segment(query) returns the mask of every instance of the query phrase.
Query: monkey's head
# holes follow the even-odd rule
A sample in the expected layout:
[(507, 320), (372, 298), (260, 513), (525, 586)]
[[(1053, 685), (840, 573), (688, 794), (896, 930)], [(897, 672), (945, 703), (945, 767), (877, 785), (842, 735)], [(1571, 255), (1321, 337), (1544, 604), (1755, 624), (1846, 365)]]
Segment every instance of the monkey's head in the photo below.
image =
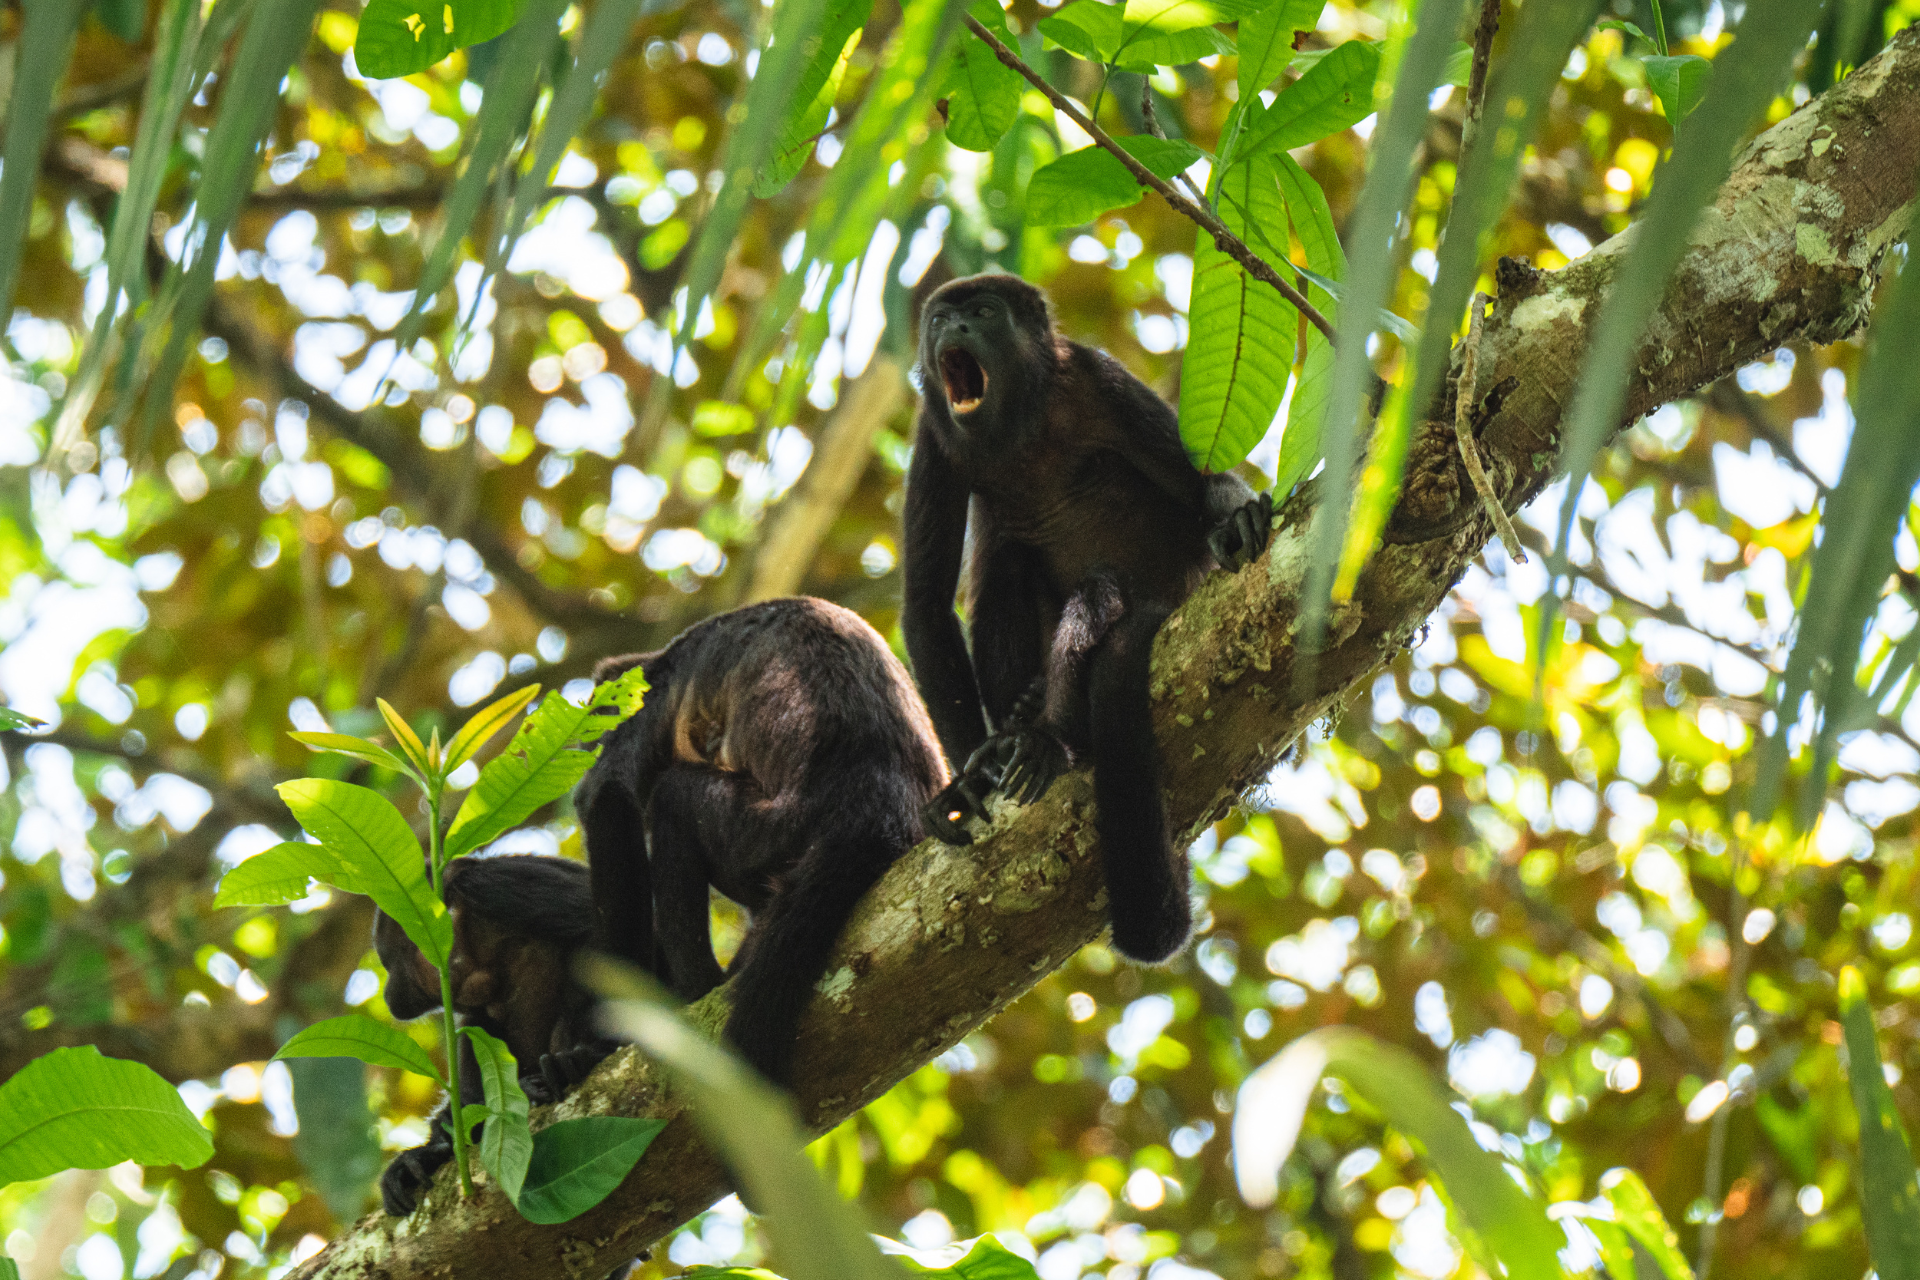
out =
[(955, 426), (966, 432), (975, 425), (1004, 422), (1010, 409), (1040, 403), (1039, 386), (1057, 363), (1056, 340), (1046, 298), (1040, 290), (1013, 275), (989, 274), (953, 280), (933, 293), (923, 309), (920, 366), (924, 394), (943, 401)]
[(383, 912), (376, 912), (373, 933), (374, 948), (388, 974), (384, 998), (393, 1017), (404, 1020), (414, 1018), (440, 1006), (439, 973), (406, 934), (399, 923)]

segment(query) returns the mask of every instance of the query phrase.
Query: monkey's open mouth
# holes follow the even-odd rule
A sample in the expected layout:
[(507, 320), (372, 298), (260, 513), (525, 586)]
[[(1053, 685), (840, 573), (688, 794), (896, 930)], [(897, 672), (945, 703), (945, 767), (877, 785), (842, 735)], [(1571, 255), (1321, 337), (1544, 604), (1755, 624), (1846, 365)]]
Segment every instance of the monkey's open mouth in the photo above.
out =
[(952, 412), (959, 414), (969, 413), (978, 408), (984, 396), (988, 380), (986, 372), (974, 356), (955, 346), (943, 352), (939, 361), (947, 401)]

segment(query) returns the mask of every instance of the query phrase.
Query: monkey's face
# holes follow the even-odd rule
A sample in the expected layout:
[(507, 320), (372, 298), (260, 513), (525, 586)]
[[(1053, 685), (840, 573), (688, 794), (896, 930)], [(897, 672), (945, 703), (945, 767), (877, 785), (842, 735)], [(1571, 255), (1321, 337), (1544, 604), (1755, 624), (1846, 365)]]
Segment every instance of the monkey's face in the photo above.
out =
[(1018, 352), (1025, 346), (1012, 308), (998, 290), (947, 287), (931, 299), (925, 311), (922, 362), (927, 390), (938, 389), (955, 424), (965, 430), (974, 414), (991, 420), (999, 415), (994, 411), (1003, 406)]
[(376, 952), (389, 974), (384, 998), (393, 1017), (404, 1020), (417, 1017), (440, 1005), (439, 973), (407, 936), (399, 924), (383, 912), (376, 912), (373, 937)]

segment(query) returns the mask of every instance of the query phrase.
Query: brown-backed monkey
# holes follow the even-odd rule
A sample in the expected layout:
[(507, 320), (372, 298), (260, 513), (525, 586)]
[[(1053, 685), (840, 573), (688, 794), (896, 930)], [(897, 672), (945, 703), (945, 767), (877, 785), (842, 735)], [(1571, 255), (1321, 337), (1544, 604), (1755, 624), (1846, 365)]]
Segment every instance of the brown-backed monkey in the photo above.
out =
[[(1186, 857), (1170, 842), (1149, 707), (1149, 663), (1153, 638), (1162, 622), (1216, 565), (1237, 571), (1264, 550), (1271, 530), (1271, 501), (1231, 474), (1205, 475), (1195, 468), (1182, 445), (1173, 408), (1108, 355), (1059, 336), (1042, 292), (1012, 275), (984, 275), (949, 282), (924, 306), (919, 366), (923, 397), (906, 488), (903, 631), (914, 672), (948, 758), (963, 772), (927, 814), (934, 834), (964, 844), (967, 813), (984, 817), (983, 795), (998, 786), (1023, 802), (1037, 798), (1064, 769), (1091, 763), (1115, 947), (1138, 962), (1162, 961), (1183, 948), (1191, 931)], [(970, 523), (969, 626), (965, 636), (953, 606)]]
[[(575, 791), (591, 866), (596, 948), (651, 970), (683, 1001), (696, 999), (732, 975), (732, 1007), (725, 1035), (746, 1060), (776, 1083), (788, 1083), (796, 1027), (839, 933), (860, 897), (924, 833), (921, 809), (947, 779), (938, 742), (905, 668), (869, 624), (847, 609), (818, 599), (786, 598), (751, 605), (696, 623), (659, 652), (602, 661), (594, 675), (604, 682), (642, 664), (649, 686), (642, 709), (606, 736), (600, 758)], [(709, 886), (746, 908), (752, 923), (726, 975), (715, 960), (710, 933)]]

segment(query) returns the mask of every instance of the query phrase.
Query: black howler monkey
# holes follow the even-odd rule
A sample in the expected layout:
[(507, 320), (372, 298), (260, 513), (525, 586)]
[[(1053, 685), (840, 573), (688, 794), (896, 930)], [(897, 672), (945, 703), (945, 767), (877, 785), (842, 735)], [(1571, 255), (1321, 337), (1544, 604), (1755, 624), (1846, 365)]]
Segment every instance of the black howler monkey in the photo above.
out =
[(753, 921), (729, 969), (735, 985), (726, 1036), (747, 1061), (776, 1083), (788, 1082), (796, 1027), (838, 934), (859, 899), (900, 854), (923, 837), (921, 809), (946, 780), (940, 748), (907, 672), (872, 627), (851, 611), (818, 599), (786, 598), (751, 605), (698, 622), (658, 652), (602, 661), (594, 674), (601, 681), (642, 664), (650, 687), (641, 711), (607, 735), (600, 758), (576, 791), (592, 875), (596, 947), (652, 971), (682, 1000), (693, 1001), (724, 980), (710, 942), (709, 885), (747, 909)]
[[(964, 771), (927, 814), (936, 836), (966, 844), (964, 809), (984, 817), (983, 794), (994, 785), (1030, 801), (1069, 766), (1091, 762), (1115, 946), (1135, 961), (1162, 961), (1183, 947), (1191, 930), (1185, 855), (1169, 842), (1149, 707), (1149, 660), (1157, 628), (1216, 564), (1238, 570), (1266, 548), (1272, 503), (1232, 474), (1204, 475), (1188, 459), (1170, 406), (1111, 357), (1058, 335), (1044, 293), (1012, 275), (983, 275), (946, 283), (924, 305), (919, 363), (923, 396), (906, 489), (903, 629), (914, 672), (949, 759)], [(970, 653), (953, 604), (971, 518)]]
[[(522, 1087), (536, 1104), (555, 1101), (572, 1081), (564, 1057), (579, 1043), (591, 1041), (595, 998), (572, 978), (572, 957), (590, 941), (592, 906), (587, 866), (567, 859), (529, 854), (458, 858), (448, 865), (442, 883), (455, 937), (450, 960), (453, 1007), (464, 1025), (479, 1026), (507, 1044), (520, 1066)], [(373, 935), (376, 950), (388, 973), (384, 999), (395, 1018), (412, 1019), (442, 1006), (439, 973), (389, 915), (376, 913)], [(432, 1118), (430, 1142), (397, 1155), (382, 1175), (381, 1194), (386, 1211), (400, 1217), (412, 1212), (420, 1192), (453, 1153), (446, 1105)], [(462, 1103), (484, 1101), (480, 1071), (467, 1037), (459, 1037)]]

